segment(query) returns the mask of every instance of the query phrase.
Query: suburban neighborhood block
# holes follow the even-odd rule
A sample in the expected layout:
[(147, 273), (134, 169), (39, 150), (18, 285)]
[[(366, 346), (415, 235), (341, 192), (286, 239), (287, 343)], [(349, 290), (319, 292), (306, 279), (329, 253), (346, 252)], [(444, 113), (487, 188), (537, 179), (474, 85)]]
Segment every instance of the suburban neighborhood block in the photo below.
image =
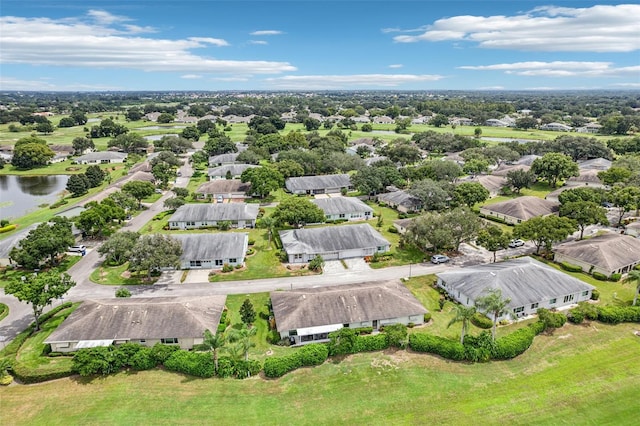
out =
[(211, 204), (187, 204), (180, 206), (170, 218), (168, 222), (170, 229), (181, 229), (179, 230), (204, 228), (217, 226), (222, 222), (230, 222), (231, 228), (254, 228), (259, 208), (258, 204), (236, 203), (219, 203)]
[(310, 176), (298, 177), (293, 177), (286, 179), (285, 184), (286, 189), (291, 193), (300, 195), (309, 194), (339, 193), (343, 190), (350, 190), (352, 187), (350, 178), (348, 174), (335, 174), (331, 175)]
[(324, 211), (327, 220), (347, 220), (351, 221), (364, 220), (370, 220), (373, 216), (373, 209), (358, 198), (352, 197), (343, 197), (338, 197), (318, 198), (310, 200)]
[(591, 273), (598, 272), (609, 276), (614, 273), (624, 274), (632, 270), (634, 266), (640, 264), (640, 239), (634, 238), (630, 236), (611, 233), (607, 233), (582, 240), (563, 243), (556, 246), (554, 260), (558, 262), (567, 262), (582, 267), (583, 271)]
[(181, 269), (221, 269), (226, 264), (232, 266), (243, 265), (248, 246), (248, 233), (229, 232), (227, 233), (201, 234), (190, 234), (172, 235), (172, 237), (180, 241), (182, 245), (183, 253), (180, 259), (180, 265)]

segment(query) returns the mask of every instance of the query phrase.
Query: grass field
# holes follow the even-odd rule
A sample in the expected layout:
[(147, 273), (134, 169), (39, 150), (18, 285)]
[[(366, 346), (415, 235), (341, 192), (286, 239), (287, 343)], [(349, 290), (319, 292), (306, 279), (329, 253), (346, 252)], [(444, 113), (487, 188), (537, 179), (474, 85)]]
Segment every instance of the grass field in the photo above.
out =
[(392, 350), (354, 355), (336, 362), (330, 361), (319, 367), (295, 371), (278, 380), (265, 380), (258, 377), (242, 381), (233, 379), (196, 379), (159, 370), (137, 373), (124, 372), (113, 376), (93, 379), (69, 378), (37, 385), (0, 388), (0, 421), (3, 425), (132, 424), (353, 424), (380, 425), (447, 424), (458, 425), (477, 424), (593, 424), (630, 425), (637, 424), (639, 405), (637, 394), (640, 385), (639, 340), (632, 332), (639, 326), (630, 324), (611, 326), (597, 323), (589, 326), (567, 325), (553, 334), (538, 336), (529, 351), (514, 360), (481, 364), (454, 363), (432, 356)]

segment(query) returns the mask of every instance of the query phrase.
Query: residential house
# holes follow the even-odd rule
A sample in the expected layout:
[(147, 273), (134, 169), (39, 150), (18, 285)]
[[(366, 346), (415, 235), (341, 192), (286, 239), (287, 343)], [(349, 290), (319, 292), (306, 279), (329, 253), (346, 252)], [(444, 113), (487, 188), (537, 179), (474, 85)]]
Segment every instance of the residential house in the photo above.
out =
[(225, 305), (226, 295), (215, 296), (135, 298), (122, 298), (86, 300), (47, 337), (44, 343), (51, 345), (52, 351), (66, 353), (85, 348), (100, 347), (129, 343), (136, 343), (149, 347), (159, 343), (178, 345), (183, 349), (192, 349), (195, 345), (202, 344), (205, 330), (216, 331)]
[(99, 164), (120, 163), (124, 163), (127, 158), (127, 154), (125, 153), (110, 151), (101, 151), (99, 152), (93, 152), (82, 155), (75, 158), (74, 162), (78, 164)]
[(580, 169), (578, 177), (570, 177), (565, 181), (565, 185), (570, 186), (589, 186), (600, 187), (604, 186), (604, 185), (598, 176), (601, 170), (593, 169)]
[(449, 123), (452, 125), (461, 126), (471, 126), (475, 123), (470, 118), (462, 117), (453, 117), (449, 119)]
[(374, 116), (373, 123), (376, 124), (394, 124), (394, 122), (395, 122), (393, 118), (386, 116), (376, 116), (375, 118)]
[(529, 171), (531, 167), (525, 164), (502, 164), (491, 172), (492, 175), (506, 177), (509, 172), (513, 170), (518, 170)]
[(625, 235), (634, 236), (632, 237), (640, 238), (640, 220), (628, 223), (625, 227)]
[(309, 176), (297, 177), (291, 177), (285, 180), (285, 188), (291, 193), (300, 195), (309, 194), (339, 193), (343, 190), (348, 190), (352, 189), (350, 178), (348, 174), (334, 174), (330, 175)]
[(499, 119), (487, 119), (484, 124), (485, 126), (496, 127), (508, 127), (509, 125), (509, 123)]
[(396, 280), (379, 283), (365, 283), (328, 287), (299, 289), (287, 291), (275, 291), (270, 294), (277, 331), (282, 339), (289, 339), (293, 345), (327, 341), (329, 333), (343, 328), (372, 327), (375, 331), (389, 324), (420, 325), (424, 323), (424, 316), (428, 311), (401, 282)]
[(577, 133), (583, 133), (596, 134), (600, 132), (602, 128), (601, 124), (595, 123), (587, 123), (587, 124), (583, 126), (576, 129)]
[(406, 219), (398, 219), (393, 221), (393, 226), (397, 229), (399, 234), (405, 234), (409, 228), (410, 224), (416, 219), (414, 218), (408, 218)]
[(239, 163), (236, 161), (239, 153), (225, 153), (227, 154), (222, 154), (210, 157), (209, 158), (209, 167), (216, 167), (229, 164), (234, 164)]
[(371, 256), (377, 253), (389, 252), (390, 244), (381, 234), (368, 224), (353, 225), (335, 226), (304, 229), (298, 229), (279, 231), (279, 235), (284, 250), (287, 254), (289, 263), (307, 263), (319, 255), (325, 260), (333, 260)]
[(358, 198), (352, 197), (345, 197), (340, 196), (336, 197), (318, 198), (310, 200), (324, 211), (327, 220), (346, 220), (350, 221), (363, 220), (368, 220), (373, 218), (373, 209)]
[(499, 194), (503, 187), (507, 186), (507, 180), (504, 176), (490, 175), (477, 175), (471, 178), (457, 181), (456, 184), (460, 184), (466, 182), (475, 182), (480, 183), (483, 187), (489, 191), (491, 197), (495, 196)]
[(561, 123), (557, 123), (553, 122), (555, 123), (550, 123), (544, 124), (539, 127), (540, 130), (555, 131), (560, 131), (567, 132), (572, 130), (572, 127), (566, 125)]
[(404, 213), (415, 212), (422, 209), (422, 203), (420, 199), (402, 190), (398, 190), (377, 195), (377, 201), (397, 210)]
[(205, 204), (185, 204), (179, 207), (169, 219), (169, 228), (175, 230), (198, 229), (218, 226), (222, 222), (230, 222), (232, 228), (254, 228), (258, 213), (259, 206), (257, 204), (237, 203), (218, 203), (212, 204), (209, 203)]
[(360, 116), (356, 116), (352, 117), (352, 120), (356, 123), (362, 124), (366, 123), (370, 123), (370, 119), (368, 116), (364, 115), (358, 115)]
[(504, 319), (525, 317), (536, 313), (539, 308), (554, 309), (566, 307), (582, 301), (590, 300), (592, 291), (594, 287), (582, 281), (532, 258), (528, 257), (523, 257), (502, 262), (466, 267), (436, 274), (438, 286), (446, 291), (450, 296), (463, 305), (468, 306), (474, 306), (477, 300), (484, 295), (491, 289), (500, 289), (503, 298), (510, 300), (507, 306), (510, 314), (499, 318)]
[(596, 158), (578, 162), (579, 170), (590, 170), (605, 171), (611, 168), (612, 164), (612, 161), (605, 158)]
[(245, 183), (238, 179), (233, 179), (229, 180), (225, 179), (216, 179), (218, 180), (209, 181), (202, 184), (197, 188), (195, 192), (199, 198), (210, 198), (215, 200), (218, 202), (224, 202), (224, 200), (239, 201), (249, 198), (250, 191), (251, 187), (251, 183)]
[(640, 263), (640, 240), (631, 236), (612, 233), (607, 233), (586, 239), (558, 244), (554, 250), (554, 261), (559, 262), (566, 262), (582, 267), (583, 271), (590, 273), (598, 272), (609, 276), (614, 273), (627, 273)]
[(224, 165), (208, 169), (209, 180), (223, 179), (227, 179), (229, 177), (232, 179), (239, 179), (244, 171), (250, 168), (258, 167), (257, 165), (243, 164), (227, 164)]
[(180, 259), (180, 269), (222, 269), (225, 264), (233, 266), (243, 265), (246, 252), (248, 248), (248, 233), (230, 232), (224, 233), (190, 234), (180, 234), (172, 235), (172, 237), (180, 241), (182, 245), (183, 253)]
[(533, 196), (522, 196), (513, 199), (498, 203), (482, 206), (480, 209), (480, 214), (490, 218), (497, 218), (503, 220), (509, 224), (517, 224), (538, 216), (546, 216), (558, 212), (559, 208), (559, 204), (553, 201), (541, 199)]
[(539, 158), (541, 158), (541, 156), (533, 154), (529, 154), (531, 155), (524, 155), (519, 158), (514, 164), (531, 166), (534, 161)]

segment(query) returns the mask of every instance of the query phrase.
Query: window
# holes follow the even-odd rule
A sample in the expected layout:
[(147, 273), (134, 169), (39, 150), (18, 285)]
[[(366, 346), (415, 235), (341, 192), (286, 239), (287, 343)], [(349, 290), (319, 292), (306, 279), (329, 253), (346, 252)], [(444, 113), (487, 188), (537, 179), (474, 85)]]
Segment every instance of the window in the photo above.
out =
[(202, 262), (200, 260), (196, 260), (194, 261), (190, 261), (190, 267), (200, 267), (202, 266)]
[(342, 214), (339, 214), (339, 218), (345, 218), (345, 214), (344, 213), (340, 213)]
[(582, 296), (588, 296), (589, 292), (590, 291), (583, 291), (582, 294)]
[(347, 323), (342, 325), (344, 326), (342, 327), (346, 328), (349, 328), (349, 324)]
[(555, 298), (551, 299), (550, 298), (549, 304), (551, 305), (556, 303), (557, 299)]
[(570, 294), (572, 295), (568, 295), (564, 297), (564, 303), (566, 303), (570, 301), (573, 301), (574, 297), (574, 295)]
[(237, 263), (237, 259), (235, 258), (230, 258), (229, 261), (229, 263)]
[(537, 309), (539, 304), (540, 303), (535, 303), (531, 304), (531, 309)]
[(215, 261), (215, 266), (223, 266), (224, 263), (223, 260), (217, 259)]
[(139, 343), (146, 343), (146, 339), (139, 339)]
[(303, 259), (303, 254), (294, 254), (294, 257), (293, 258), (297, 260), (299, 260)]
[(385, 251), (385, 246), (378, 246), (377, 249), (377, 251)]
[(162, 340), (161, 338), (161, 343), (166, 344), (178, 344), (178, 338), (163, 338)]
[(518, 313), (520, 313), (524, 311), (524, 306), (522, 306), (520, 307), (515, 308), (514, 307), (513, 312), (517, 314)]
[(61, 343), (57, 344), (57, 347), (60, 348), (66, 348), (70, 347), (70, 346), (69, 342), (65, 342), (67, 343)]
[(297, 336), (297, 330), (290, 330), (289, 332), (289, 336)]

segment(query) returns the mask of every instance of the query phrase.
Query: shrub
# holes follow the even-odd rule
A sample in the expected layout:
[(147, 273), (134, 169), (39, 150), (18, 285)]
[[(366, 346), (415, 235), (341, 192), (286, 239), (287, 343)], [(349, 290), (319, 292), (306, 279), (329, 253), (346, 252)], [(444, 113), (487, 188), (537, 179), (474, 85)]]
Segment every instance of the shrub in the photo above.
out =
[(225, 263), (222, 268), (222, 272), (224, 273), (228, 273), (233, 271), (235, 269), (230, 264), (226, 263)]
[(603, 307), (598, 307), (598, 320), (605, 323), (616, 324), (623, 322), (640, 322), (640, 306), (607, 306)]
[(224, 378), (233, 376), (234, 372), (234, 364), (232, 360), (228, 357), (220, 357), (218, 360), (218, 369), (216, 373), (218, 377)]
[(373, 327), (362, 327), (358, 328), (355, 328), (353, 329), (357, 334), (362, 335), (371, 334), (373, 331)]
[(329, 343), (329, 351), (330, 355), (342, 355), (356, 352), (357, 333), (352, 329), (348, 328), (343, 328), (336, 331), (329, 333), (330, 342)]
[(47, 371), (42, 371), (34, 370), (33, 368), (24, 366), (23, 364), (18, 362), (13, 365), (12, 370), (13, 375), (21, 382), (24, 384), (30, 384), (43, 382), (70, 376), (74, 374), (73, 368), (63, 367), (57, 367), (53, 370), (47, 369)]
[(266, 359), (264, 363), (264, 372), (266, 377), (271, 378), (276, 378), (281, 377), (285, 374), (298, 368), (301, 366), (300, 362), (300, 358), (294, 354), (281, 357), (271, 357)]
[(249, 246), (253, 246), (255, 243), (256, 242), (255, 239), (251, 239), (251, 238), (248, 240), (248, 244)]
[(457, 341), (427, 334), (411, 334), (409, 337), (409, 347), (416, 352), (422, 352), (435, 354), (447, 359), (456, 360), (465, 360), (465, 347)]
[(609, 281), (616, 282), (620, 281), (622, 274), (618, 273), (613, 273), (608, 279)]
[(366, 352), (383, 350), (389, 347), (387, 336), (384, 334), (375, 334), (377, 335), (358, 336), (354, 346), (354, 352)]
[(1, 219), (0, 222), (0, 227), (5, 227), (10, 224), (9, 220), (5, 219)]
[(247, 249), (246, 255), (249, 256), (254, 254), (255, 253), (255, 249), (250, 247), (250, 248)]
[(572, 272), (581, 272), (583, 268), (577, 265), (574, 265), (567, 262), (561, 262), (560, 264), (561, 268), (567, 271)]
[(399, 233), (398, 229), (394, 226), (392, 225), (387, 228), (388, 232), (396, 234)]
[[(511, 359), (525, 352), (531, 345), (537, 333), (535, 332), (541, 327), (539, 326), (535, 327), (529, 326), (518, 330), (508, 335), (502, 337), (496, 340), (493, 352), (493, 358), (498, 360)], [(563, 314), (563, 318), (567, 319)]]
[(552, 312), (544, 308), (539, 308), (537, 312), (539, 320), (545, 324), (545, 328), (559, 328), (563, 326), (566, 322), (567, 318), (564, 314)]
[(408, 333), (407, 331), (407, 327), (402, 324), (393, 324), (385, 326), (384, 330), (387, 340), (388, 346), (399, 348), (405, 348), (407, 344), (407, 337)]
[(215, 366), (210, 354), (199, 352), (190, 352), (183, 350), (177, 350), (165, 361), (164, 366), (169, 370), (199, 377), (213, 377), (215, 373)]
[(152, 360), (158, 364), (162, 364), (176, 351), (180, 349), (179, 345), (167, 345), (160, 343), (156, 343), (151, 349), (151, 356)]
[(593, 289), (591, 295), (591, 300), (599, 300), (600, 296), (600, 294), (598, 290), (597, 289)]
[(243, 379), (248, 378), (256, 375), (261, 371), (262, 367), (261, 363), (257, 360), (250, 360), (248, 361), (243, 360), (237, 361), (234, 365), (234, 373), (237, 379)]
[(143, 347), (133, 355), (130, 360), (130, 364), (132, 368), (139, 371), (148, 370), (156, 367), (158, 365), (152, 355), (152, 349), (147, 347)]
[(493, 321), (490, 319), (485, 315), (479, 312), (477, 312), (471, 319), (471, 323), (477, 327), (483, 329), (489, 329), (493, 327)]
[(17, 228), (17, 224), (12, 224), (8, 225), (0, 227), (0, 233), (4, 233), (12, 231)]
[(567, 317), (568, 321), (574, 324), (580, 324), (584, 321), (585, 317), (585, 314), (578, 308), (574, 308), (568, 312)]
[(81, 349), (74, 354), (72, 362), (72, 370), (83, 376), (88, 376), (98, 374), (104, 375), (111, 374), (117, 371), (120, 367), (116, 363), (114, 355), (113, 345), (108, 347), (100, 347)]
[(319, 344), (309, 344), (304, 346), (298, 350), (297, 354), (301, 366), (315, 366), (323, 364), (326, 360), (328, 358), (329, 352), (327, 345), (323, 344)]
[(115, 297), (120, 298), (126, 298), (131, 297), (131, 292), (126, 288), (118, 288), (115, 293)]
[(321, 271), (324, 265), (324, 261), (322, 257), (318, 255), (316, 257), (309, 262), (309, 269), (313, 271)]
[(607, 281), (608, 277), (606, 275), (596, 271), (595, 270), (592, 274), (593, 278), (594, 278), (601, 281)]
[(479, 336), (466, 335), (464, 341), (465, 355), (465, 359), (474, 362), (486, 362), (491, 359), (495, 345), (492, 339), (491, 333), (487, 331), (482, 331)]

